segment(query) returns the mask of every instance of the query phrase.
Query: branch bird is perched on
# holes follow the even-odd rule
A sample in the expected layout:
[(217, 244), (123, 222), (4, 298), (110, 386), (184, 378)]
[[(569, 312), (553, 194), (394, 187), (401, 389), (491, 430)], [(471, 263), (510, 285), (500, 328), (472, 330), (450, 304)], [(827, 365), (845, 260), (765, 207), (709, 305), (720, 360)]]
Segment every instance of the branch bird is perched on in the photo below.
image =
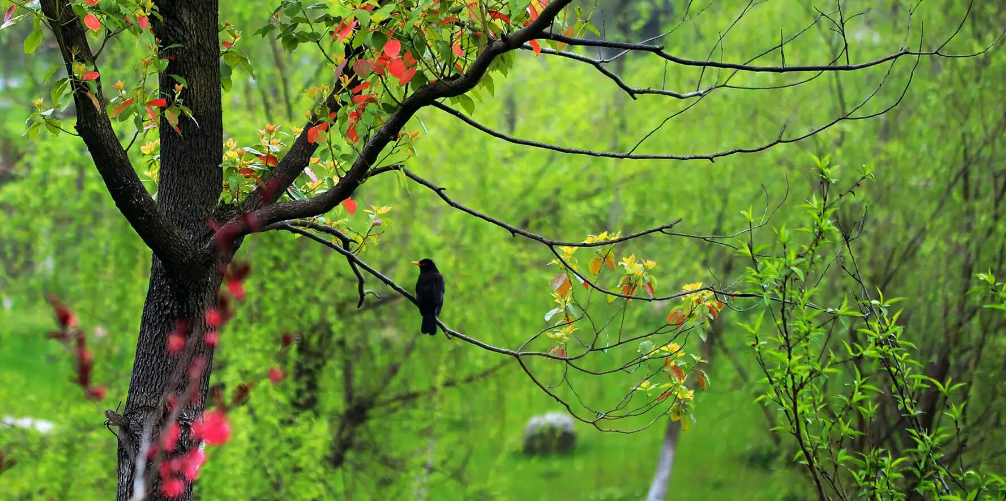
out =
[(420, 271), (415, 290), (419, 309), (422, 316), (421, 333), (435, 335), (437, 331), (437, 318), (441, 311), (443, 303), (445, 290), (445, 283), (443, 277), (432, 260), (427, 258), (419, 261), (411, 262), (419, 267)]

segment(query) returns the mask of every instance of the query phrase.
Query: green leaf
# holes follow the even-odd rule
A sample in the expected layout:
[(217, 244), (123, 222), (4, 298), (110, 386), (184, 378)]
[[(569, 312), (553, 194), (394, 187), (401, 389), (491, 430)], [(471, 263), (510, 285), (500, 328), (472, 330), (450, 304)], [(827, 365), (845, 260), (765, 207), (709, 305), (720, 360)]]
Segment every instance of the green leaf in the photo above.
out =
[(57, 136), (61, 133), (61, 121), (54, 119), (48, 119), (45, 123), (46, 129), (51, 133)]
[(24, 41), (24, 51), (26, 54), (30, 54), (34, 52), (40, 45), (42, 40), (43, 35), (43, 31), (40, 29), (34, 29)]
[(489, 92), (490, 96), (494, 96), (494, 82), (491, 75), (487, 73), (483, 78), (482, 82), (487, 91)]
[(289, 17), (293, 17), (300, 12), (302, 5), (299, 1), (295, 1), (288, 4), (284, 10), (284, 13)]
[(230, 65), (223, 61), (222, 60), (220, 65), (221, 75), (221, 85), (224, 91), (229, 92), (232, 86), (231, 73), (232, 75), (232, 69)]
[(359, 9), (353, 12), (354, 17), (358, 20), (361, 28), (365, 28), (369, 27), (371, 20), (370, 11)]
[(56, 73), (62, 66), (61, 64), (57, 63), (52, 66), (45, 74), (42, 81), (44, 83)]
[(31, 124), (26, 132), (30, 139), (34, 141), (38, 137), (41, 126), (41, 123), (35, 122)]
[(68, 88), (69, 84), (69, 80), (67, 78), (63, 78), (59, 80), (58, 79), (57, 83), (51, 91), (50, 94), (52, 99), (55, 106), (59, 106), (62, 100), (62, 98)]
[(458, 96), (458, 100), (461, 107), (471, 115), (474, 113), (475, 108), (475, 104), (473, 100), (467, 94), (463, 94)]
[(271, 32), (276, 29), (276, 25), (272, 24), (266, 24), (254, 32), (253, 35), (258, 35), (263, 37)]
[(511, 15), (508, 17), (514, 18), (518, 15), (523, 12), (522, 6), (522, 2), (519, 0), (509, 0), (508, 3)]

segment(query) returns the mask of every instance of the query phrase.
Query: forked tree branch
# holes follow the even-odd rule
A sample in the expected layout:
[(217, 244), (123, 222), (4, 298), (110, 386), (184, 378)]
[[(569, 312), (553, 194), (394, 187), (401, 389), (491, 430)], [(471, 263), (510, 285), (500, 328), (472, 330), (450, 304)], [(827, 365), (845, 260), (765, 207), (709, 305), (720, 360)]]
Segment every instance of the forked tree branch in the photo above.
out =
[[(364, 145), (359, 155), (348, 171), (333, 188), (320, 195), (304, 200), (283, 202), (261, 207), (253, 212), (250, 219), (264, 226), (291, 219), (312, 217), (329, 211), (352, 194), (366, 178), (366, 174), (377, 162), (379, 156), (388, 144), (394, 141), (409, 120), (421, 109), (441, 99), (460, 95), (466, 93), (478, 84), (496, 58), (505, 53), (515, 50), (530, 40), (541, 37), (545, 29), (551, 26), (555, 18), (572, 0), (555, 0), (541, 11), (537, 19), (510, 35), (491, 40), (476, 58), (464, 74), (454, 79), (438, 81), (424, 85), (402, 101), (395, 111)], [(230, 234), (243, 235), (251, 231), (245, 218), (239, 218), (232, 221), (222, 230)], [(304, 157), (302, 166), (299, 162), (290, 164), (290, 171), (299, 173), (307, 164), (309, 158)], [(211, 247), (217, 242), (210, 242)]]
[(95, 59), (88, 44), (85, 28), (72, 9), (68, 0), (40, 0), (41, 10), (57, 40), (73, 93), (77, 119), (75, 127), (86, 146), (104, 183), (117, 207), (144, 242), (169, 269), (179, 269), (196, 256), (196, 246), (158, 210), (156, 203), (146, 190), (133, 168), (126, 152), (119, 141), (105, 110), (106, 101), (101, 91), (101, 76), (94, 80), (98, 92), (91, 93), (86, 84), (74, 73), (74, 63), (84, 63), (97, 69)]

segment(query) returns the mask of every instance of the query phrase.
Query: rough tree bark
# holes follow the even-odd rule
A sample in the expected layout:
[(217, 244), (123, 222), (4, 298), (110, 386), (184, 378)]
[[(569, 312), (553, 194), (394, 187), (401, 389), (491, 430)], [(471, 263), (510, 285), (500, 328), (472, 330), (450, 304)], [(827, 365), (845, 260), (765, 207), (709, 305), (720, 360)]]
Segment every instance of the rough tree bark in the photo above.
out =
[[(187, 378), (173, 378), (177, 370), (187, 368), (193, 359), (202, 358), (207, 364), (196, 387), (200, 390), (181, 410), (180, 422), (194, 422), (202, 412), (208, 388), (212, 351), (201, 339), (194, 339), (192, 350), (179, 357), (169, 356), (166, 339), (180, 318), (188, 321), (191, 334), (205, 335), (205, 312), (213, 305), (222, 279), (219, 271), (241, 242), (235, 241), (228, 253), (219, 254), (210, 243), (213, 237), (208, 222), (225, 215), (216, 213), (223, 180), (219, 165), (223, 152), (217, 2), (178, 1), (158, 1), (159, 16), (152, 16), (152, 28), (164, 48), (176, 43), (182, 45), (163, 54), (172, 58), (167, 71), (159, 76), (161, 96), (173, 96), (176, 81), (169, 74), (181, 75), (189, 83), (179, 96), (193, 111), (195, 120), (180, 120), (178, 135), (162, 120), (160, 125), (162, 149), (158, 201), (149, 196), (136, 174), (103, 109), (107, 103), (99, 89), (92, 100), (84, 86), (74, 79), (74, 99), (77, 112), (76, 129), (83, 139), (115, 203), (154, 254), (125, 411), (119, 423), (118, 480), (117, 501), (127, 501), (133, 494), (136, 450), (148, 419), (158, 429), (166, 417), (164, 404), (167, 394), (184, 392)], [(73, 76), (73, 63), (95, 63), (84, 28), (66, 0), (43, 0), (40, 6), (56, 36), (68, 74)], [(157, 484), (145, 486), (149, 500), (162, 500)], [(168, 388), (171, 380), (178, 381), (178, 388)]]
[[(174, 58), (159, 79), (162, 95), (171, 95), (176, 82), (169, 74), (182, 75), (189, 84), (180, 97), (193, 112), (196, 123), (190, 120), (180, 120), (181, 135), (162, 126), (161, 143), (161, 163), (157, 209), (191, 241), (204, 245), (212, 236), (207, 223), (214, 218), (223, 182), (222, 171), (219, 166), (223, 153), (223, 137), (219, 57), (217, 2), (163, 1), (158, 3), (160, 18), (152, 16), (152, 28), (164, 47), (181, 44), (164, 55)], [(181, 267), (167, 267), (159, 256), (154, 255), (125, 411), (129, 421), (128, 432), (137, 444), (145, 423), (152, 413), (160, 412), (168, 392), (184, 392), (187, 378), (179, 378), (179, 388), (168, 388), (179, 358), (169, 356), (166, 337), (175, 327), (175, 319), (184, 319), (195, 325), (191, 333), (206, 333), (205, 312), (215, 304), (215, 296), (221, 281), (219, 269), (226, 257), (216, 257), (207, 250), (184, 261)], [(201, 357), (208, 362), (198, 385), (200, 390), (181, 413), (180, 422), (194, 422), (202, 412), (208, 388), (213, 351), (197, 338), (192, 355), (181, 362), (188, 366), (194, 358)], [(126, 501), (133, 493), (133, 474), (136, 470), (135, 460), (120, 441), (117, 501)], [(158, 485), (150, 485), (150, 499), (160, 499)], [(158, 426), (164, 416), (156, 416)]]

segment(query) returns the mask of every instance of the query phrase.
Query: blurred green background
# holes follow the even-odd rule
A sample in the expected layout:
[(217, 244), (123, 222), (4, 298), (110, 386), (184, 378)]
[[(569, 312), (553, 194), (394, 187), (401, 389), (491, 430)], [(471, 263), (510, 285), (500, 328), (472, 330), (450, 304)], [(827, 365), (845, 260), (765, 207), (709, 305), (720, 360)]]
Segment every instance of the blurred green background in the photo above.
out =
[[(414, 307), (372, 279), (367, 283), (384, 297), (356, 311), (356, 282), (344, 259), (319, 245), (273, 231), (248, 238), (238, 256), (253, 263), (247, 299), (223, 334), (213, 380), (232, 385), (265, 373), (285, 331), (304, 338), (283, 368), (291, 375), (280, 385), (258, 384), (247, 405), (232, 413), (233, 441), (211, 451), (194, 493), (198, 500), (410, 499), (423, 487), (432, 500), (645, 499), (667, 421), (634, 434), (604, 433), (577, 422), (578, 448), (567, 456), (527, 458), (521, 454), (522, 427), (533, 415), (563, 409), (538, 389), (511, 360), (490, 375), (464, 384), (452, 383), (485, 372), (505, 359), (464, 343), (424, 337), (407, 350), (420, 322)], [(745, 229), (740, 210), (781, 206), (771, 224), (784, 225), (813, 192), (812, 155), (829, 156), (851, 180), (861, 165), (873, 165), (878, 179), (859, 190), (847, 216), (870, 210), (858, 257), (864, 276), (891, 296), (906, 296), (904, 319), (924, 363), (946, 349), (964, 354), (974, 339), (991, 332), (996, 355), (1006, 346), (1001, 324), (963, 296), (975, 271), (1002, 270), (1006, 231), (997, 214), (1003, 211), (1006, 59), (999, 49), (979, 59), (921, 59), (901, 106), (872, 120), (844, 122), (802, 142), (709, 162), (621, 161), (563, 155), (501, 143), (436, 110), (424, 110), (410, 130), (424, 130), (408, 167), (471, 207), (554, 239), (580, 240), (598, 231), (638, 231), (683, 217), (677, 232), (718, 235)], [(49, 93), (42, 76), (59, 58), (50, 39), (30, 58), (20, 50), (26, 26), (0, 31), (0, 420), (0, 449), (19, 463), (0, 478), (0, 500), (106, 500), (115, 489), (115, 437), (102, 426), (104, 410), (125, 401), (151, 255), (118, 213), (80, 140), (63, 135), (30, 141), (22, 135), (32, 100)], [(447, 279), (449, 297), (440, 317), (453, 328), (493, 345), (514, 348), (541, 328), (550, 305), (548, 250), (451, 209), (421, 185), (402, 186), (390, 174), (370, 181), (353, 196), (362, 206), (392, 206), (382, 240), (362, 258), (411, 290), (416, 270), (408, 262), (432, 256)], [(668, 499), (804, 499), (813, 491), (755, 402), (754, 365), (738, 321), (750, 321), (743, 312), (727, 312), (707, 355), (712, 386), (697, 396), (696, 426), (681, 435)], [(515, 136), (574, 147), (623, 151), (689, 103), (652, 95), (632, 100), (590, 66), (521, 51), (513, 70), (477, 108), (475, 119)], [(769, 90), (721, 89), (662, 127), (638, 152), (706, 153), (761, 144), (774, 138), (784, 123), (794, 135), (827, 123), (869, 96), (889, 67), (880, 66), (863, 72), (821, 76), (800, 86)], [(275, 40), (249, 35), (267, 20), (272, 5), (236, 0), (223, 4), (221, 18), (243, 30), (256, 78), (241, 74), (225, 97), (225, 134), (244, 145), (266, 124), (300, 125), (306, 104), (303, 90), (319, 83), (318, 63), (282, 51)], [(810, 1), (761, 2), (731, 28), (746, 2), (717, 2), (662, 41), (669, 53), (704, 60), (724, 30), (723, 60), (746, 60), (810, 23), (816, 14)], [(691, 239), (655, 236), (627, 244), (622, 252), (658, 261), (659, 292), (670, 293), (689, 282), (733, 282), (746, 264), (722, 247)], [(852, 58), (859, 62), (898, 50), (905, 36), (910, 1), (856, 1), (842, 4), (847, 12), (869, 11), (849, 26)], [(95, 351), (97, 381), (110, 389), (105, 402), (88, 402), (73, 383), (70, 353), (44, 335), (56, 327), (44, 298), (55, 293), (76, 311)], [(672, 28), (685, 12), (683, 1), (599, 1), (595, 24), (615, 40), (641, 40)], [(620, 58), (611, 68), (634, 86), (694, 91), (701, 71), (668, 65), (644, 54)], [(970, 53), (993, 41), (1006, 20), (1002, 2), (980, 2), (947, 52)], [(356, 431), (345, 463), (332, 466), (325, 457), (342, 426), (348, 387), (383, 401)], [(955, 32), (968, 4), (939, 0), (919, 6), (912, 19), (913, 41), (924, 24), (928, 49)], [(789, 65), (830, 61), (842, 46), (824, 21), (786, 49)], [(573, 376), (581, 399), (596, 402), (618, 398), (631, 387), (630, 377), (592, 378)], [(915, 60), (903, 58), (863, 114), (882, 111), (900, 97)], [(954, 355), (953, 369), (983, 384), (983, 398), (996, 399), (992, 354), (973, 367)], [(642, 305), (626, 318), (626, 331), (666, 317), (666, 307)], [(800, 80), (796, 75), (752, 74), (732, 81), (737, 86), (778, 86)], [(103, 74), (132, 69), (130, 46), (111, 46)], [(544, 380), (558, 379), (559, 366), (534, 365)], [(28, 418), (52, 422), (51, 431), (24, 426)], [(386, 387), (380, 387), (393, 363), (401, 369)], [(959, 343), (945, 345), (952, 328)]]

